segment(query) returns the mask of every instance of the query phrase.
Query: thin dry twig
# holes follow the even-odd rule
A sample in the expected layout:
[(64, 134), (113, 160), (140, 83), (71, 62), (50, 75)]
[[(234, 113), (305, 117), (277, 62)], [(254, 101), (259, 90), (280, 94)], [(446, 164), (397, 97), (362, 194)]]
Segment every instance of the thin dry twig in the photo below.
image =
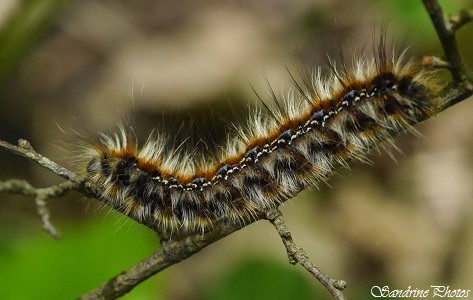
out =
[[(0, 183), (0, 192), (5, 193), (25, 195), (34, 198), (37, 208), (37, 212), (43, 224), (43, 229), (55, 239), (59, 239), (60, 235), (50, 220), (49, 210), (47, 206), (47, 199), (54, 197), (60, 197), (68, 193), (73, 190), (80, 190), (81, 184), (85, 180), (77, 175), (38, 153), (34, 149), (27, 140), (20, 139), (17, 146), (11, 144), (0, 140), (0, 147), (10, 152), (27, 158), (54, 173), (68, 180), (62, 183), (46, 188), (36, 188), (32, 186), (27, 182), (23, 180), (11, 180)], [(82, 193), (86, 195), (91, 192), (82, 187)]]
[(28, 141), (23, 139), (20, 139), (17, 146), (11, 144), (0, 140), (0, 147), (8, 151), (18, 155), (22, 156), (31, 160), (37, 163), (57, 175), (66, 179), (73, 179), (77, 175), (70, 171), (36, 152)]
[[(85, 295), (80, 299), (114, 299), (125, 294), (147, 278), (172, 265), (191, 256), (212, 243), (253, 222), (262, 219), (270, 220), (277, 230), (287, 250), (291, 263), (299, 263), (325, 286), (330, 293), (337, 299), (345, 299), (341, 292), (346, 286), (346, 282), (334, 280), (322, 273), (314, 264), (310, 262), (303, 250), (295, 245), (279, 211), (275, 210), (258, 216), (241, 224), (227, 225), (205, 234), (187, 237), (181, 240), (164, 242), (160, 249), (134, 266), (123, 272)], [(439, 93), (439, 112), (444, 110), (453, 105), (466, 99), (473, 94), (473, 83), (472, 74), (468, 72), (461, 59), (455, 40), (455, 31), (472, 20), (472, 11), (463, 11), (457, 16), (450, 18), (449, 23), (445, 20), (442, 9), (436, 0), (422, 0), (434, 25), (445, 53), (445, 59), (433, 58), (425, 63), (435, 67), (447, 67), (452, 75), (452, 82)], [(35, 189), (25, 182), (12, 180), (0, 183), (0, 192), (19, 194), (35, 198), (39, 213), (43, 220), (44, 225), (54, 235), (55, 230), (50, 229), (49, 214), (44, 204), (46, 199), (53, 197), (59, 197), (73, 190), (77, 191), (89, 197), (100, 199), (97, 189), (94, 185), (36, 152), (26, 140), (20, 140), (17, 147), (0, 140), (0, 147), (13, 153), (27, 158), (39, 164), (54, 173), (68, 180), (58, 185), (42, 189)], [(144, 224), (153, 230), (153, 224)], [(119, 207), (113, 207), (119, 211)]]
[(35, 198), (35, 203), (37, 207), (37, 212), (43, 224), (43, 229), (51, 235), (54, 239), (59, 239), (60, 237), (56, 229), (50, 221), (50, 215), (46, 200), (53, 197), (60, 197), (73, 190), (77, 190), (78, 183), (74, 181), (68, 181), (46, 188), (35, 188), (27, 182), (23, 180), (7, 180), (9, 181), (0, 182), (0, 193), (19, 194)]
[(302, 266), (320, 282), (324, 285), (326, 289), (330, 292), (335, 299), (340, 300), (346, 300), (341, 290), (345, 289), (347, 285), (344, 280), (334, 280), (319, 270), (318, 267), (309, 260), (308, 256), (304, 250), (296, 245), (292, 238), (291, 233), (285, 223), (282, 214), (279, 210), (275, 209), (268, 212), (266, 215), (267, 220), (274, 226), (287, 250), (289, 261), (292, 265), (298, 263)]
[[(458, 84), (470, 82), (470, 91), (472, 91), (471, 84), (472, 80), (471, 75), (462, 61), (457, 45), (455, 34), (456, 29), (460, 28), (460, 26), (454, 26), (447, 22), (444, 16), (443, 10), (437, 0), (423, 0), (424, 5), (432, 21), (444, 51), (445, 59), (450, 66), (450, 71), (454, 82)], [(462, 21), (461, 26), (467, 23), (470, 19), (460, 18)]]
[(462, 27), (464, 25), (473, 20), (473, 10), (468, 10), (464, 9), (466, 10), (461, 10), (459, 14), (454, 16), (451, 16), (449, 20), (451, 30), (455, 31)]

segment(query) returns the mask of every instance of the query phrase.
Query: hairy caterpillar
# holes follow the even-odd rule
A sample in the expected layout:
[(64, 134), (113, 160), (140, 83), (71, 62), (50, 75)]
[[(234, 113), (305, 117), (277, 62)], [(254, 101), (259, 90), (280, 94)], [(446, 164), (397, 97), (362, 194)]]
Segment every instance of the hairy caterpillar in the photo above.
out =
[(182, 236), (196, 232), (204, 232), (219, 224), (241, 222), (257, 214), (276, 207), (308, 186), (324, 181), (338, 168), (345, 166), (352, 160), (363, 161), (370, 149), (389, 139), (436, 112), (435, 94), (439, 87), (429, 72), (423, 71), (411, 61), (403, 61), (403, 54), (397, 55), (386, 50), (385, 38), (381, 37), (373, 58), (363, 57), (349, 66), (343, 63), (341, 70), (331, 63), (331, 75), (322, 76), (320, 70), (314, 71), (312, 78), (304, 82), (303, 86), (296, 84), (285, 99), (272, 106), (263, 105), (267, 111), (255, 108), (246, 127), (238, 129), (235, 135), (229, 137), (221, 152), (213, 155), (202, 153), (179, 153), (167, 146), (168, 138), (164, 133), (153, 132), (143, 145), (139, 146), (136, 135), (131, 127), (120, 125), (117, 132), (111, 135), (101, 134), (85, 146), (82, 155), (81, 172), (101, 188), (101, 197), (115, 208), (141, 222), (154, 225), (161, 237)]

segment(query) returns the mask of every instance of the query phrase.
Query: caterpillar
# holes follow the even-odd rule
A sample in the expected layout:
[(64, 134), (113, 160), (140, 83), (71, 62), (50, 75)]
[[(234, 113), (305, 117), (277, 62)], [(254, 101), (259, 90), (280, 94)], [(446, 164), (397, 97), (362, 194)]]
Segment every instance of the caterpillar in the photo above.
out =
[(274, 105), (265, 104), (253, 110), (245, 127), (239, 127), (220, 148), (219, 153), (198, 153), (194, 151), (183, 153), (169, 147), (170, 136), (160, 132), (152, 132), (141, 147), (132, 126), (120, 125), (115, 133), (109, 135), (102, 133), (95, 138), (85, 139), (86, 143), (81, 148), (80, 172), (99, 187), (101, 198), (116, 209), (142, 223), (152, 224), (161, 237), (182, 236), (210, 230), (220, 224), (242, 222), (277, 206), (309, 186), (324, 182), (338, 168), (347, 166), (350, 161), (365, 161), (370, 150), (389, 141), (400, 132), (412, 129), (412, 125), (436, 113), (437, 107), (435, 94), (441, 89), (431, 72), (424, 70), (413, 61), (404, 59), (405, 52), (398, 54), (387, 50), (385, 37), (381, 37), (371, 58), (364, 56), (349, 65), (343, 61), (339, 69), (334, 61), (330, 63), (330, 73), (323, 76), (320, 68), (313, 71), (310, 78), (299, 84), (294, 80), (294, 86), (282, 100), (274, 99)]

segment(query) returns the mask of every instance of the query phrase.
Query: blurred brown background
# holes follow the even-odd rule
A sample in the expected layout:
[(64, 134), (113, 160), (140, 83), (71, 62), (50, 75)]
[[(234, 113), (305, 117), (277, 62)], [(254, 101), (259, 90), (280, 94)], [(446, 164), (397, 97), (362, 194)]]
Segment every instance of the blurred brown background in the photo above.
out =
[[(403, 47), (410, 46), (409, 55), (419, 59), (424, 55), (441, 53), (433, 28), (420, 1), (326, 0), (264, 1), (62, 1), (58, 0), (30, 1), (3, 0), (0, 7), (0, 139), (15, 143), (20, 138), (27, 138), (38, 152), (69, 168), (73, 168), (74, 155), (67, 146), (75, 141), (70, 128), (110, 132), (133, 101), (142, 139), (156, 126), (173, 131), (182, 124), (198, 140), (202, 135), (209, 143), (225, 139), (225, 120), (235, 121), (229, 106), (242, 116), (257, 100), (251, 86), (261, 95), (267, 94), (265, 75), (279, 96), (292, 86), (286, 67), (295, 73), (309, 66), (325, 66), (326, 53), (337, 58), (340, 44), (346, 57), (372, 42), (374, 29), (387, 22), (389, 36)], [(402, 153), (393, 150), (396, 162), (385, 152), (371, 154), (372, 166), (353, 164), (351, 169), (333, 177), (329, 184), (305, 191), (281, 207), (296, 241), (319, 267), (330, 276), (348, 281), (347, 296), (351, 299), (367, 299), (372, 285), (403, 289), (411, 288), (429, 289), (431, 285), (448, 285), (453, 289), (473, 289), (473, 153), (473, 100), (469, 99), (417, 127), (422, 137), (405, 134), (395, 140)], [(97, 208), (97, 201), (75, 194), (50, 202), (54, 223), (63, 234), (63, 241), (55, 243), (42, 231), (32, 199), (0, 194), (0, 263), (5, 267), (0, 272), (0, 282), (10, 286), (0, 292), (0, 299), (28, 297), (16, 284), (26, 280), (47, 279), (30, 290), (38, 297), (46, 299), (67, 280), (73, 287), (59, 295), (74, 297), (91, 289), (150, 253), (159, 244), (146, 228), (134, 225), (105, 208)], [(223, 294), (228, 300), (234, 291), (249, 289), (244, 284), (255, 284), (255, 299), (263, 299), (279, 285), (261, 275), (249, 283), (237, 281), (248, 265), (251, 274), (266, 267), (289, 273), (303, 281), (307, 290), (294, 290), (299, 299), (328, 298), (328, 294), (300, 268), (288, 266), (284, 248), (271, 226), (263, 222), (258, 222), (213, 245), (201, 253), (151, 279), (143, 290), (133, 291), (129, 299), (220, 299)], [(38, 187), (60, 182), (59, 178), (21, 158), (0, 150), (0, 180), (23, 177)], [(472, 24), (459, 31), (459, 44), (468, 66), (473, 66)], [(471, 8), (470, 1), (441, 1), (447, 13), (455, 13), (461, 8)], [(136, 256), (122, 266), (118, 262), (132, 254)], [(48, 249), (33, 257), (28, 256), (34, 249)], [(84, 262), (72, 268), (74, 260)], [(109, 267), (102, 265), (112, 256)]]

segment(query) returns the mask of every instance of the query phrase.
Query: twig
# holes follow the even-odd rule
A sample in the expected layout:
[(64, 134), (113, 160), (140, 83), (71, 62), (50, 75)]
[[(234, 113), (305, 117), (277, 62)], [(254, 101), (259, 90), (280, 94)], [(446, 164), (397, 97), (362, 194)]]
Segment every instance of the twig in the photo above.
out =
[(285, 224), (282, 214), (279, 210), (275, 209), (270, 211), (266, 214), (266, 218), (276, 229), (282, 241), (286, 248), (290, 264), (298, 263), (301, 265), (320, 282), (324, 285), (326, 289), (330, 292), (335, 299), (340, 300), (346, 300), (341, 290), (345, 289), (347, 285), (345, 281), (341, 280), (334, 280), (322, 272), (312, 263), (304, 250), (296, 245), (289, 230)]
[(460, 28), (467, 23), (473, 19), (473, 10), (461, 10), (459, 14), (460, 15), (451, 16), (449, 20), (451, 29), (454, 31), (458, 30)]
[(34, 161), (45, 168), (62, 177), (66, 179), (73, 179), (77, 175), (47, 158), (41, 155), (36, 152), (28, 141), (21, 138), (18, 142), (18, 146), (15, 146), (9, 143), (0, 140), (0, 148), (3, 148), (10, 152), (24, 157)]
[(46, 200), (52, 197), (60, 197), (73, 190), (77, 189), (77, 182), (68, 181), (46, 188), (35, 188), (27, 182), (23, 180), (9, 180), (4, 182), (0, 182), (0, 193), (18, 194), (33, 197), (35, 200), (38, 214), (42, 221), (44, 230), (50, 234), (53, 238), (58, 239), (60, 237), (57, 231), (50, 221), (50, 215), (47, 206)]
[(29, 142), (23, 139), (19, 139), (18, 146), (13, 145), (7, 142), (0, 140), (0, 147), (10, 152), (27, 158), (54, 173), (54, 174), (69, 180), (62, 183), (46, 188), (35, 188), (25, 181), (21, 180), (11, 180), (0, 183), (0, 192), (14, 194), (29, 196), (34, 198), (37, 208), (37, 212), (43, 224), (43, 229), (51, 235), (54, 239), (59, 239), (59, 235), (57, 231), (50, 221), (49, 209), (48, 211), (46, 200), (53, 197), (60, 197), (74, 190), (78, 191), (88, 197), (99, 198), (96, 188), (84, 178), (78, 176), (72, 172), (40, 154), (36, 152)]
[(52, 236), (56, 240), (60, 239), (60, 235), (56, 229), (52, 224), (50, 221), (50, 216), (46, 201), (40, 197), (35, 197), (35, 201), (37, 208), (37, 212), (43, 224), (43, 230), (44, 230)]
[(467, 69), (463, 63), (457, 47), (455, 36), (455, 31), (472, 19), (464, 17), (464, 13), (460, 13), (460, 17), (457, 18), (459, 23), (452, 22), (446, 23), (442, 9), (437, 0), (422, 0), (427, 11), (433, 23), (445, 54), (445, 61), (435, 57), (428, 58), (424, 58), (424, 64), (429, 64), (434, 67), (439, 65), (443, 67), (447, 66), (452, 76), (453, 81), (448, 85), (439, 93), (438, 104), (439, 109), (438, 113), (453, 105), (466, 99), (473, 94), (473, 75)]
[[(458, 83), (468, 81), (469, 76), (466, 68), (463, 63), (457, 47), (455, 35), (455, 29), (459, 29), (459, 25), (455, 28), (448, 23), (446, 21), (441, 7), (437, 0), (423, 0), (424, 5), (433, 23), (439, 38), (445, 54), (445, 59), (450, 65), (450, 70), (453, 80)], [(463, 25), (467, 21), (463, 21)]]

